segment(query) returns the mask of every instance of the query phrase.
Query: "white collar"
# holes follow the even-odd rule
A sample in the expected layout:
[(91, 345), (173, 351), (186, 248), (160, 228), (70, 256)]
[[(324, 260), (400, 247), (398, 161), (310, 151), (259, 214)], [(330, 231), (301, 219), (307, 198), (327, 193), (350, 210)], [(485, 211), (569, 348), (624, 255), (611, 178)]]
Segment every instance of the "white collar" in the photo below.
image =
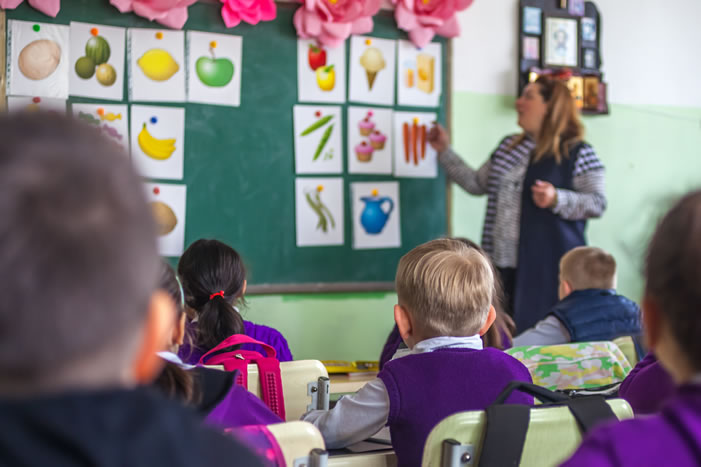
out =
[(175, 364), (179, 366), (184, 369), (188, 370), (196, 367), (193, 365), (185, 364), (178, 355), (172, 352), (168, 351), (161, 351), (156, 353), (158, 356), (167, 361)]
[(411, 349), (406, 348), (397, 350), (392, 359), (403, 357), (409, 355), (431, 352), (436, 350), (448, 348), (464, 348), (478, 350), (483, 350), (483, 343), (479, 334), (474, 334), (476, 335), (463, 337), (443, 336), (427, 339), (419, 342)]

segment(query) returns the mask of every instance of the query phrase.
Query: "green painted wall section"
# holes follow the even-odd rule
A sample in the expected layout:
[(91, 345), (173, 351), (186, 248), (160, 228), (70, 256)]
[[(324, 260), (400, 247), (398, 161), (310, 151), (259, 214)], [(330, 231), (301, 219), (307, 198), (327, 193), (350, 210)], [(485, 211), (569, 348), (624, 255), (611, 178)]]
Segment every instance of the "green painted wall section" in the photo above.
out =
[[(611, 115), (585, 118), (588, 141), (594, 146), (607, 168), (607, 190), (609, 205), (603, 218), (589, 223), (589, 244), (600, 246), (613, 254), (619, 263), (619, 291), (634, 299), (639, 300), (642, 286), (641, 261), (646, 243), (657, 219), (677, 196), (693, 188), (701, 187), (701, 108), (681, 108), (611, 105)], [(249, 305), (244, 314), (247, 319), (278, 328), (287, 338), (295, 358), (358, 360), (376, 360), (393, 322), (393, 306), (396, 302), (395, 294), (356, 294), (279, 295), (248, 297)], [(502, 137), (517, 130), (513, 97), (460, 92), (453, 94), (453, 142), (457, 151), (473, 166), (483, 163)], [(479, 239), (484, 216), (485, 198), (468, 195), (457, 187), (453, 187), (451, 212), (454, 234)]]

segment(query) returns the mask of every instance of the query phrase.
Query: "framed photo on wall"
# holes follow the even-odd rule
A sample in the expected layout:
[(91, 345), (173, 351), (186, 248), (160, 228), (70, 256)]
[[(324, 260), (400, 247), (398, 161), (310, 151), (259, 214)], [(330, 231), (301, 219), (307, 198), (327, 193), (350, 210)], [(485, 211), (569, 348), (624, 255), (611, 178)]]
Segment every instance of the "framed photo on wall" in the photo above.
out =
[(579, 48), (578, 33), (578, 23), (576, 19), (553, 17), (546, 17), (545, 22), (544, 53), (544, 67), (554, 66), (577, 67), (578, 65)]
[(527, 6), (523, 8), (523, 22), (522, 29), (524, 33), (540, 35), (542, 31), (541, 26), (541, 8)]
[(600, 82), (598, 77), (594, 76), (588, 76), (583, 78), (584, 86), (584, 108), (588, 110), (597, 110), (599, 106), (599, 90)]
[(596, 22), (595, 18), (583, 17), (581, 20), (581, 33), (583, 41), (595, 41), (597, 33)]
[(539, 38), (535, 37), (523, 37), (523, 44), (522, 49), (523, 58), (529, 60), (539, 60), (540, 56), (540, 42)]
[(583, 48), (582, 53), (582, 68), (593, 69), (598, 69), (597, 49)]

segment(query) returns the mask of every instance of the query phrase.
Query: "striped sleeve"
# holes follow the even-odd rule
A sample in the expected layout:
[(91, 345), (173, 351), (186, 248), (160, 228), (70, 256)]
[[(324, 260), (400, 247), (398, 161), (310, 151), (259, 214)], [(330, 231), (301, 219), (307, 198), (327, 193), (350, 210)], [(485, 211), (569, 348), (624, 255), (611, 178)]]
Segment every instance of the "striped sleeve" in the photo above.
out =
[(552, 211), (564, 219), (569, 220), (580, 220), (601, 217), (607, 206), (605, 191), (605, 168), (590, 145), (583, 145), (580, 149), (573, 173), (573, 190), (557, 189), (557, 203)]
[(455, 153), (451, 147), (438, 154), (438, 160), (446, 172), (448, 178), (469, 193), (475, 195), (482, 195), (487, 193), (487, 182), (489, 171), (490, 160), (486, 161), (478, 170), (474, 170)]

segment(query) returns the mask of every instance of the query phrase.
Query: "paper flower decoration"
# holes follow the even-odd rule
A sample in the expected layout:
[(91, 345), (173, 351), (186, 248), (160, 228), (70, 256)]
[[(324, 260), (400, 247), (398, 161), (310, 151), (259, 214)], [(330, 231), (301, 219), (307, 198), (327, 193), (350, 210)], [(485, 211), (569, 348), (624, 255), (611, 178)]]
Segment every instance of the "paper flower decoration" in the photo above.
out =
[(455, 37), (459, 35), (460, 28), (456, 15), (457, 11), (463, 10), (470, 6), (473, 0), (392, 0), (395, 5), (395, 19), (399, 28), (408, 32), (410, 40), (418, 47), (422, 47), (429, 43), (436, 34), (446, 37)]
[(147, 18), (151, 21), (155, 21), (167, 27), (175, 29), (181, 29), (184, 25), (188, 17), (187, 8), (198, 0), (110, 0), (110, 3), (117, 8), (120, 12), (124, 13), (133, 11), (137, 15)]
[(276, 18), (277, 11), (274, 0), (220, 0), (223, 4), (221, 12), (222, 17), (226, 26), (230, 28), (237, 26), (242, 21), (254, 25), (261, 21), (270, 21)]
[(299, 37), (316, 39), (322, 45), (332, 47), (340, 45), (351, 34), (363, 34), (371, 32), (373, 28), (372, 16), (380, 10), (381, 0), (302, 0), (303, 4), (295, 13), (293, 21)]
[[(29, 0), (29, 4), (36, 9), (48, 16), (56, 17), (60, 9), (60, 0)], [(13, 9), (23, 2), (23, 0), (0, 0), (0, 8), (5, 9)]]

